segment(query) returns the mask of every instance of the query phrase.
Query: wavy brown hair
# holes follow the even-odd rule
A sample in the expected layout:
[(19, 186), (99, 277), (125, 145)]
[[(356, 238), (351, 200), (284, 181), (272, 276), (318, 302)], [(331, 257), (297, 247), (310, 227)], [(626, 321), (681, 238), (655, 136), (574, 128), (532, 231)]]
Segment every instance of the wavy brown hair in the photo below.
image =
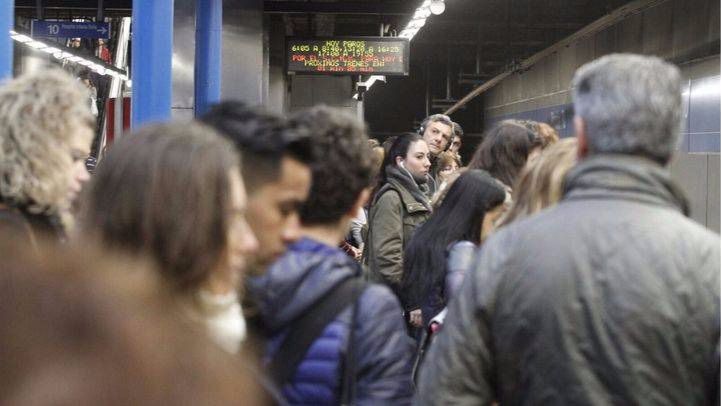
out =
[(482, 169), (487, 171), (494, 177), (508, 186), (513, 186), (518, 175), (523, 168), (532, 149), (536, 146), (536, 135), (522, 125), (512, 120), (506, 120), (496, 125), (488, 131), (483, 140), (476, 150), (468, 166), (469, 169)]
[(312, 183), (307, 201), (302, 206), (300, 212), (301, 222), (308, 225), (333, 223), (340, 220), (342, 216), (348, 214), (363, 190), (371, 184), (374, 172), (373, 153), (369, 145), (365, 124), (356, 118), (338, 109), (325, 106), (319, 106), (297, 112), (290, 120), (292, 126), (302, 128), (311, 134), (314, 150), (315, 162), (311, 165), (312, 173)]
[(566, 138), (550, 146), (546, 149), (524, 169), (513, 189), (513, 204), (504, 218), (500, 226), (506, 225), (514, 221), (531, 215), (560, 201), (562, 197), (563, 181), (566, 174), (577, 162), (577, 138)]

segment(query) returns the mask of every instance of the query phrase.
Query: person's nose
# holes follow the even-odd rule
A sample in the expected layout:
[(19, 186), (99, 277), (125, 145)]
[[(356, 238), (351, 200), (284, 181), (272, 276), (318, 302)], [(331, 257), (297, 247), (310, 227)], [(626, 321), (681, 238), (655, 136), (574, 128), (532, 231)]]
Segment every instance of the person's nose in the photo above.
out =
[(84, 162), (79, 162), (75, 165), (79, 165), (76, 171), (76, 180), (80, 183), (82, 184), (90, 180), (90, 175)]

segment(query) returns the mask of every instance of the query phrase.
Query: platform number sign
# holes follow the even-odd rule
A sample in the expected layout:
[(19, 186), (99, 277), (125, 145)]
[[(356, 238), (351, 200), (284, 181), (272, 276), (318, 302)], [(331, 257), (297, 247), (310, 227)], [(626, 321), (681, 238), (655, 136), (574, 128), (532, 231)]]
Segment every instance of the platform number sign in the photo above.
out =
[(36, 37), (82, 38), (105, 39), (110, 39), (110, 23), (85, 22), (34, 20), (31, 26), (31, 36)]
[(50, 24), (48, 25), (47, 26), (47, 34), (52, 36), (56, 36), (59, 34), (60, 30), (60, 25), (58, 24)]

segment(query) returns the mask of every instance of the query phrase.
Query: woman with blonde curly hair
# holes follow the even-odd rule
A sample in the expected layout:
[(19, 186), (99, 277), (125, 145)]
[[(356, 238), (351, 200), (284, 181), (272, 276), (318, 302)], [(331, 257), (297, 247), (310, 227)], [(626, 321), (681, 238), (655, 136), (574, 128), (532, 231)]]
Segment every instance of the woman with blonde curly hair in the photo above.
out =
[(94, 130), (94, 120), (87, 105), (87, 89), (62, 70), (50, 69), (25, 75), (10, 81), (0, 87), (0, 230), (22, 236), (28, 243), (34, 245), (38, 233), (46, 233), (57, 238), (62, 238), (71, 219), (69, 212), (72, 202), (89, 176), (84, 163), (89, 152)]

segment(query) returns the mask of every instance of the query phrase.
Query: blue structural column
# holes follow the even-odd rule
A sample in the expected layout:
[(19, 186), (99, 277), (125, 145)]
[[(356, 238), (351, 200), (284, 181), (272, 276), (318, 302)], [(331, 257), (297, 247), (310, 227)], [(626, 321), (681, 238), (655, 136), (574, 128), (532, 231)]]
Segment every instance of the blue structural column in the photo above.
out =
[(1, 0), (0, 3), (0, 82), (12, 77), (13, 63), (13, 45), (12, 40), (10, 37), (9, 31), (14, 29), (14, 0)]
[(222, 45), (222, 15), (223, 4), (222, 0), (196, 0), (196, 22), (195, 75), (195, 115), (200, 116), (208, 110), (209, 106), (220, 101), (221, 91)]
[(166, 121), (170, 119), (171, 113), (173, 25), (173, 0), (133, 0), (132, 21), (132, 75), (133, 87), (131, 117), (131, 125), (135, 128), (150, 122)]

